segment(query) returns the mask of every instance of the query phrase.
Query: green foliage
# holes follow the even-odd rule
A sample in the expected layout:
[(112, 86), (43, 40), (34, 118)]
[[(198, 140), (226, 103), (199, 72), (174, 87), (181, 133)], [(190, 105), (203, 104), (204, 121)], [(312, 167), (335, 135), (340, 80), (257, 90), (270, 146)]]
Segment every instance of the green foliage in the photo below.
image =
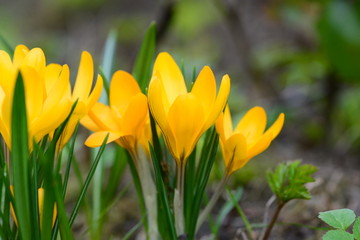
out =
[[(28, 138), (26, 111), (24, 84), (21, 74), (18, 74), (15, 86), (13, 101), (13, 105), (12, 114), (12, 134), (11, 138), (12, 150), (12, 168), (14, 192), (15, 199), (21, 199), (21, 201), (14, 201), (15, 211), (18, 221), (18, 226), (21, 238), (31, 237), (29, 236), (35, 237), (34, 228), (31, 227), (31, 222), (35, 223), (37, 221), (33, 218), (35, 215), (31, 214), (31, 207), (30, 200), (32, 195), (29, 189), (30, 180), (29, 167)], [(35, 191), (37, 194), (37, 189)]]
[[(204, 146), (202, 148), (201, 154), (199, 159), (199, 163), (197, 169), (192, 173), (195, 174), (194, 179), (193, 185), (192, 192), (188, 190), (185, 194), (185, 199), (189, 199), (186, 195), (191, 194), (191, 200), (187, 203), (190, 210), (185, 211), (185, 215), (186, 229), (188, 235), (188, 239), (190, 240), (195, 238), (197, 221), (200, 211), (206, 186), (211, 172), (212, 167), (214, 163), (216, 154), (218, 147), (219, 141), (219, 137), (214, 127), (207, 131), (205, 138)], [(186, 182), (186, 186), (187, 185), (192, 183)]]
[(360, 16), (359, 7), (355, 2), (334, 0), (335, 1), (327, 1), (324, 7), (323, 13), (318, 24), (318, 32), (321, 45), (328, 58), (333, 65), (338, 74), (342, 76), (346, 80), (358, 81), (360, 78), (360, 69), (357, 64), (360, 60)]
[[(319, 218), (329, 225), (335, 229), (329, 231), (323, 236), (323, 240), (360, 240), (360, 217), (356, 218), (354, 211), (349, 209), (338, 209), (319, 213)], [(352, 230), (353, 234), (346, 231), (354, 222)]]
[(353, 226), (353, 232), (355, 239), (360, 239), (360, 217), (358, 217), (355, 222)]
[(136, 80), (137, 80), (142, 91), (145, 92), (147, 86), (150, 80), (151, 76), (152, 62), (155, 55), (156, 37), (156, 24), (152, 23), (149, 28), (145, 36), (141, 46), (137, 57), (133, 68), (133, 75)]
[(324, 235), (322, 239), (325, 240), (354, 240), (353, 235), (349, 233), (342, 230), (332, 230), (330, 231), (329, 231)]
[(312, 165), (300, 165), (301, 161), (297, 160), (286, 164), (284, 163), (279, 164), (274, 172), (269, 171), (267, 174), (267, 180), (270, 187), (273, 192), (276, 196), (279, 202), (285, 203), (293, 199), (310, 199), (311, 195), (310, 194), (305, 186), (306, 183), (315, 181), (311, 175), (317, 171), (316, 167)]
[(345, 230), (355, 221), (355, 214), (352, 210), (348, 209), (337, 209), (339, 210), (335, 210), (324, 212), (320, 212), (319, 217), (319, 218), (325, 222), (329, 225), (335, 228)]

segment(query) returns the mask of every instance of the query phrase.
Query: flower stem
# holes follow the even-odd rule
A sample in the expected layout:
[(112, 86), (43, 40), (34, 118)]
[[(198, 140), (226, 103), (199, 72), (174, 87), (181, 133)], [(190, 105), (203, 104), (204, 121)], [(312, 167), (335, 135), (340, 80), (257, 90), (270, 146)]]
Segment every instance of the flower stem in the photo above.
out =
[(285, 202), (278, 202), (277, 207), (274, 214), (273, 215), (270, 223), (267, 227), (263, 238), (261, 239), (263, 240), (267, 240), (269, 237), (273, 227), (278, 217), (281, 210), (285, 205)]
[(179, 160), (180, 164), (177, 167), (177, 189), (175, 190), (174, 203), (174, 207), (175, 221), (176, 229), (178, 236), (182, 236), (185, 232), (184, 225), (184, 169), (185, 171), (184, 164), (184, 159)]
[(196, 228), (196, 232), (197, 232), (204, 222), (215, 205), (219, 198), (223, 192), (225, 188), (226, 183), (227, 183), (229, 178), (228, 175), (225, 175), (225, 176), (221, 181), (216, 188), (215, 192), (208, 203), (204, 210), (201, 213), (198, 219)]

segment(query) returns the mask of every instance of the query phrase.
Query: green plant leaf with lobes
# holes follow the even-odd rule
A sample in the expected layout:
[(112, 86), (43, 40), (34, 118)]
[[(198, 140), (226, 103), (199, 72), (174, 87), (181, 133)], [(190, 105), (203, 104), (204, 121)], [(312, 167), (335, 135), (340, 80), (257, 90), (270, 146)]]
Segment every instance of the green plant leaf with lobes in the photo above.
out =
[(324, 235), (322, 239), (325, 240), (354, 240), (354, 239), (353, 235), (343, 230), (330, 230)]
[(360, 240), (360, 217), (358, 217), (355, 222), (353, 226), (353, 234), (355, 238), (355, 239)]
[(329, 225), (335, 228), (345, 230), (355, 221), (355, 214), (352, 210), (348, 209), (336, 209), (338, 210), (333, 210), (319, 213), (319, 218)]

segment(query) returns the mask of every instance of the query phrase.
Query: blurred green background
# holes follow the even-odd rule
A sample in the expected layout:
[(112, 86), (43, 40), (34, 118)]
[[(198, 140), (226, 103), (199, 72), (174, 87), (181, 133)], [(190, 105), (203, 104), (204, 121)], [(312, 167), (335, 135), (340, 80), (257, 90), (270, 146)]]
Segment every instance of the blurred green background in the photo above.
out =
[[(110, 31), (115, 30), (117, 34), (117, 46), (115, 70), (120, 69), (130, 71), (142, 39), (150, 23), (155, 20), (158, 29), (157, 50), (170, 52), (180, 65), (184, 65), (187, 78), (191, 79), (193, 67), (198, 71), (205, 65), (209, 65), (213, 70), (219, 82), (223, 74), (229, 74), (232, 81), (232, 88), (229, 103), (236, 121), (250, 108), (257, 105), (263, 106), (267, 111), (270, 124), (280, 112), (285, 112), (286, 118), (284, 129), (269, 151), (251, 162), (244, 170), (237, 174), (235, 182), (244, 183), (277, 162), (300, 158), (306, 161), (322, 167), (328, 172), (323, 171), (324, 180), (339, 169), (359, 169), (360, 129), (360, 1), (342, 0), (185, 0), (180, 1), (152, 0), (125, 0), (121, 1), (109, 0), (30, 0), (10, 1), (0, 0), (0, 35), (13, 46), (24, 44), (30, 47), (40, 47), (44, 49), (48, 62), (69, 63), (74, 81), (82, 49), (89, 51), (98, 65), (101, 61), (104, 44)], [(339, 205), (351, 202), (351, 198), (344, 198)], [(360, 211), (360, 203), (356, 203), (354, 210)]]

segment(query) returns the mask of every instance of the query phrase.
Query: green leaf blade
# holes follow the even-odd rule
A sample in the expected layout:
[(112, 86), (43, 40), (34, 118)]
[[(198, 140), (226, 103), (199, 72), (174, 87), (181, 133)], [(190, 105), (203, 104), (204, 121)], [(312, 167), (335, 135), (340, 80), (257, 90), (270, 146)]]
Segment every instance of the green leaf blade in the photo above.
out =
[(18, 226), (20, 231), (20, 235), (24, 238), (32, 236), (30, 201), (30, 196), (29, 185), (30, 181), (29, 170), (28, 134), (26, 113), (25, 92), (23, 79), (20, 72), (16, 81), (13, 100), (11, 127), (11, 139), (12, 149), (11, 153), (12, 161), (12, 167), (14, 191), (14, 200), (15, 210), (18, 222)]
[(147, 86), (151, 76), (151, 67), (152, 61), (155, 55), (156, 39), (156, 24), (152, 23), (149, 28), (147, 32), (141, 45), (140, 50), (137, 57), (133, 68), (133, 72), (132, 73), (134, 77), (138, 82), (142, 92), (145, 92)]
[(354, 240), (354, 239), (353, 235), (343, 230), (330, 230), (324, 235), (322, 239), (325, 240)]
[(360, 217), (358, 217), (355, 222), (353, 226), (353, 234), (355, 238), (355, 239), (360, 240)]
[(355, 220), (355, 214), (352, 210), (348, 209), (336, 209), (338, 210), (333, 210), (319, 213), (319, 218), (329, 225), (337, 229), (339, 229), (346, 230)]

